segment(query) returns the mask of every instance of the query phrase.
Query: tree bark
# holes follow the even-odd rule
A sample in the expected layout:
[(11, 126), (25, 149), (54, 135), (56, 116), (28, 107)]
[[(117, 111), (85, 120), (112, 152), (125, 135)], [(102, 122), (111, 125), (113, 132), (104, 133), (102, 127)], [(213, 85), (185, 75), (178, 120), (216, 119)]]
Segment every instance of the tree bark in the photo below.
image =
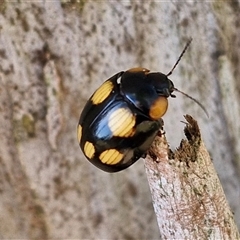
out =
[(197, 123), (190, 115), (185, 116), (187, 122), (184, 130), (187, 140), (182, 140), (179, 148), (174, 153), (170, 150), (165, 135), (157, 136), (145, 160), (145, 166), (149, 184), (152, 194), (153, 204), (157, 219), (162, 239), (239, 239), (240, 236), (231, 211), (211, 159), (207, 151), (201, 138), (200, 131)]
[(208, 110), (210, 116), (208, 120), (197, 105), (178, 94), (176, 99), (169, 100), (169, 108), (164, 118), (167, 137), (172, 149), (177, 146), (182, 138), (182, 115), (189, 113), (197, 119), (202, 133), (202, 137), (210, 153), (237, 222), (240, 227), (240, 145), (239, 141), (240, 119), (239, 61), (240, 57), (239, 38), (240, 26), (239, 1), (212, 2), (170, 1), (62, 1), (58, 0), (20, 1), (4, 1), (0, 2), (0, 194), (0, 238), (49, 239), (63, 238), (68, 239), (159, 239), (159, 234), (142, 160), (137, 161), (133, 166), (117, 174), (106, 174), (88, 163), (81, 152), (77, 142), (76, 129), (80, 113), (89, 97), (104, 81), (118, 72), (134, 67), (144, 67), (151, 70), (166, 73), (172, 68), (188, 38), (193, 37), (192, 43), (171, 76), (172, 80), (176, 87), (199, 100)]

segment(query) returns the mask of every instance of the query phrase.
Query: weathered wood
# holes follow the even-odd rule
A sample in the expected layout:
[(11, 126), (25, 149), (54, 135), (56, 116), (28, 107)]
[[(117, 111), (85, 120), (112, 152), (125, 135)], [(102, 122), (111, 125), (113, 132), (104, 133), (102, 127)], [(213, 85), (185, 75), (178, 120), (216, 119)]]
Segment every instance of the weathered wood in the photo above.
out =
[(187, 121), (185, 129), (187, 140), (182, 140), (180, 147), (174, 153), (169, 150), (168, 144), (164, 135), (157, 137), (154, 142), (150, 150), (150, 154), (145, 158), (145, 167), (153, 200), (153, 204), (157, 218), (158, 224), (162, 239), (239, 239), (240, 236), (231, 211), (211, 159), (202, 140), (197, 122), (187, 114), (186, 119)]

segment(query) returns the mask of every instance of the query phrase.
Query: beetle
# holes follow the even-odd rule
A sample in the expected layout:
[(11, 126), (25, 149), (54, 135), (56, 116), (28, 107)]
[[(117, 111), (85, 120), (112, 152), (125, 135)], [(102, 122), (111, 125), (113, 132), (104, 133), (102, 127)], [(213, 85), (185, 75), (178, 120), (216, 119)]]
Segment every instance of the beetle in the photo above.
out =
[(168, 106), (168, 97), (175, 97), (172, 91), (177, 91), (189, 97), (196, 102), (205, 110), (203, 106), (195, 99), (175, 88), (173, 83), (168, 77), (177, 65), (187, 48), (191, 43), (190, 39), (172, 69), (167, 75), (160, 72), (151, 72), (148, 69), (139, 67), (119, 72), (104, 82), (93, 94), (87, 102), (81, 113), (77, 129), (77, 136), (80, 147), (88, 160), (97, 167), (106, 172), (117, 172), (127, 168), (137, 161), (140, 157), (146, 154), (159, 130), (163, 125), (161, 117), (166, 113)]

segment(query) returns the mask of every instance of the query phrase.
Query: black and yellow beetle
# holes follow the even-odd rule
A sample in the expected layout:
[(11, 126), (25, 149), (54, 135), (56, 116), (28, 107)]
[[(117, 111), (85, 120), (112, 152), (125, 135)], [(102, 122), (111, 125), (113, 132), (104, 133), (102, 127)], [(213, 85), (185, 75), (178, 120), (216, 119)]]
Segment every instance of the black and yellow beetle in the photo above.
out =
[[(161, 117), (167, 112), (168, 102), (167, 97), (176, 97), (171, 93), (174, 91), (180, 91), (174, 87), (173, 83), (168, 77), (176, 66), (190, 43), (189, 41), (170, 73), (166, 75), (160, 72), (151, 72), (145, 68), (133, 68), (126, 71), (119, 72), (103, 83), (95, 92), (87, 102), (81, 114), (77, 130), (78, 141), (84, 154), (91, 163), (103, 170), (109, 172), (115, 172), (120, 171), (130, 166), (146, 153), (162, 125)], [(200, 103), (193, 99), (195, 101), (203, 107)]]

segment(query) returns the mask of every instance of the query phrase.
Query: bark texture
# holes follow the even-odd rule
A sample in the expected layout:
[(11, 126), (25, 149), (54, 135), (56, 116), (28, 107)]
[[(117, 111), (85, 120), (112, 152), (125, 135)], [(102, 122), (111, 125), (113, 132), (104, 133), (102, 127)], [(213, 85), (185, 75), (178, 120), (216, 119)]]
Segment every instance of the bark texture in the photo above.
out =
[(154, 71), (168, 72), (176, 61), (187, 39), (193, 37), (193, 42), (171, 77), (176, 87), (199, 99), (207, 108), (211, 118), (206, 118), (201, 109), (191, 101), (178, 94), (176, 99), (170, 100), (169, 109), (164, 119), (167, 136), (172, 148), (177, 147), (182, 137), (182, 125), (183, 115), (188, 113), (198, 120), (204, 140), (212, 158), (237, 221), (240, 225), (240, 177), (240, 146), (239, 142), (240, 122), (240, 110), (238, 104), (240, 100), (239, 69), (240, 46), (239, 1), (230, 1), (224, 2), (214, 1), (207, 3), (188, 2), (136, 1), (132, 2), (120, 1), (73, 1), (69, 3), (62, 1), (46, 1), (0, 1), (0, 132), (1, 136), (0, 149), (0, 238), (32, 238), (127, 239), (159, 239), (159, 232), (152, 206), (150, 195), (142, 161), (138, 161), (134, 166), (119, 174), (107, 174), (91, 166), (84, 158), (77, 143), (76, 128), (81, 109), (94, 90), (105, 80), (117, 72), (133, 67), (142, 66)]
[(156, 137), (154, 142), (145, 161), (145, 165), (153, 200), (153, 203), (162, 239), (239, 239), (240, 236), (231, 211), (211, 159), (202, 141), (197, 122), (188, 115), (184, 117), (188, 120), (185, 129), (187, 140), (182, 140), (179, 148), (174, 153), (169, 150), (167, 141), (164, 135)]

